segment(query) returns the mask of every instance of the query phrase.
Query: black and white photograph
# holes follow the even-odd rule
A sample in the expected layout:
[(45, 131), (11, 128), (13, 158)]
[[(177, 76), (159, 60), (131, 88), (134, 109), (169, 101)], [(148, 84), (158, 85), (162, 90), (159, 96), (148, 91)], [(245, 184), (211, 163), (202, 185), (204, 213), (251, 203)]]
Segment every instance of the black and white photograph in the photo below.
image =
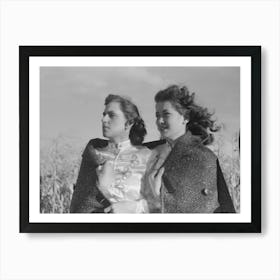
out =
[[(44, 227), (44, 223), (66, 226), (66, 222), (86, 226), (85, 231), (91, 231), (90, 225), (98, 224), (100, 228), (95, 227), (93, 231), (127, 231), (123, 224), (128, 223), (133, 227), (128, 231), (169, 231), (171, 222), (174, 227), (171, 231), (238, 231), (243, 227), (252, 223), (252, 209), (257, 212), (260, 205), (252, 202), (251, 176), (240, 176), (250, 172), (251, 156), (259, 154), (258, 147), (251, 149), (251, 112), (248, 108), (258, 97), (258, 89), (253, 95), (251, 82), (252, 70), (258, 75), (257, 64), (252, 67), (251, 56), (260, 56), (260, 47), (227, 47), (200, 47), (205, 56), (195, 55), (199, 47), (149, 47), (86, 47), (22, 47), (20, 49), (24, 68), (24, 58), (29, 52), (29, 92), (30, 166), (31, 174), (28, 193), (23, 190), (27, 187), (22, 181), (21, 189), (23, 198), (21, 205), (22, 216), (28, 210), (30, 222)], [(255, 224), (250, 230), (260, 230)], [(93, 55), (82, 54), (85, 50)], [(70, 56), (67, 51), (77, 53)], [(84, 231), (82, 227), (76, 226), (78, 230)], [(22, 81), (22, 93), (25, 85)]]
[(240, 211), (239, 158), (240, 104), (240, 67), (72, 67), (41, 67), (40, 75), (40, 213), (213, 213), (218, 212), (231, 213)]

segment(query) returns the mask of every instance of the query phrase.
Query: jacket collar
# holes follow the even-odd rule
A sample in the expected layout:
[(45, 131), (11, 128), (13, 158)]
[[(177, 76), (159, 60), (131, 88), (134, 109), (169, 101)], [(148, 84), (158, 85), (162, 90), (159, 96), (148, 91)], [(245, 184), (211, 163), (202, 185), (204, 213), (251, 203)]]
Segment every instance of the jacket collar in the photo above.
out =
[(175, 140), (173, 144), (173, 148), (178, 148), (183, 146), (196, 145), (201, 143), (201, 141), (200, 137), (192, 135), (192, 133), (188, 130), (187, 132)]
[(188, 130), (186, 133), (176, 139), (171, 142), (171, 146), (173, 146), (173, 147), (177, 145), (178, 144), (182, 143), (187, 144), (192, 142), (192, 137), (193, 139), (192, 133)]

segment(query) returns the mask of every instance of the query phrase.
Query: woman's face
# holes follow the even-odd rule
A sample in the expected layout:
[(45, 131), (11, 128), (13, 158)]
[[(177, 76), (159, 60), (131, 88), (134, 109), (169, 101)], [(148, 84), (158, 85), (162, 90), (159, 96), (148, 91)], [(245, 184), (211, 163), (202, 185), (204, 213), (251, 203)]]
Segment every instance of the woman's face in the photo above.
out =
[(129, 131), (127, 131), (126, 124), (127, 121), (123, 112), (121, 111), (119, 103), (113, 101), (106, 105), (103, 114), (102, 122), (102, 126), (103, 136), (112, 140), (116, 142), (122, 141), (123, 140), (127, 140)]
[(161, 134), (162, 138), (174, 140), (176, 139), (185, 133), (186, 129), (186, 121), (182, 115), (173, 107), (172, 103), (168, 101), (163, 101), (165, 102), (160, 102), (156, 103), (156, 122), (158, 129)]

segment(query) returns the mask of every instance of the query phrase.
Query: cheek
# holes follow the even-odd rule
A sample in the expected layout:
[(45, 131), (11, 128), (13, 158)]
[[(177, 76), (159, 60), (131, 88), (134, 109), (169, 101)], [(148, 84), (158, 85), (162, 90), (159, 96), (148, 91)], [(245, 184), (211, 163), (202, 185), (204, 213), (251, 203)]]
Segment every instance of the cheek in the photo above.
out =
[(179, 126), (180, 122), (180, 119), (176, 118), (170, 118), (168, 123), (171, 130), (177, 130)]
[(184, 117), (180, 115), (179, 114), (176, 118), (176, 123), (181, 124), (184, 122)]
[(176, 123), (176, 119), (175, 121), (173, 117), (170, 117), (166, 119), (165, 122), (167, 124), (170, 126), (173, 126), (174, 123)]
[(117, 119), (119, 120), (115, 120), (112, 122), (112, 126), (113, 124), (116, 128), (120, 129), (123, 129), (125, 126), (125, 124), (123, 120)]

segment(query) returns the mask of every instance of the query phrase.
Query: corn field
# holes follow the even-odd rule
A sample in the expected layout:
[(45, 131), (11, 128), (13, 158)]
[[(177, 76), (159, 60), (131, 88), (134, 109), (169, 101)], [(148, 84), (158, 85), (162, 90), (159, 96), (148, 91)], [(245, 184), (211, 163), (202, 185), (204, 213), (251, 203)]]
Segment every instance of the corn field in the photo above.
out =
[(40, 154), (40, 209), (41, 213), (69, 213), (70, 204), (73, 191), (73, 185), (77, 178), (81, 157), (81, 150), (75, 148), (63, 138), (58, 138), (54, 140), (47, 146), (41, 149)]
[[(73, 185), (75, 184), (78, 174), (81, 161), (81, 155), (85, 145), (81, 147), (71, 144), (71, 140), (61, 137), (60, 137), (41, 147), (40, 156), (40, 213), (69, 213), (71, 199), (73, 191)], [(236, 211), (240, 212), (240, 198), (239, 155), (238, 138), (234, 137), (231, 144), (232, 148), (232, 154), (224, 153), (223, 144), (224, 139), (220, 136), (211, 148), (217, 155), (227, 183)]]

